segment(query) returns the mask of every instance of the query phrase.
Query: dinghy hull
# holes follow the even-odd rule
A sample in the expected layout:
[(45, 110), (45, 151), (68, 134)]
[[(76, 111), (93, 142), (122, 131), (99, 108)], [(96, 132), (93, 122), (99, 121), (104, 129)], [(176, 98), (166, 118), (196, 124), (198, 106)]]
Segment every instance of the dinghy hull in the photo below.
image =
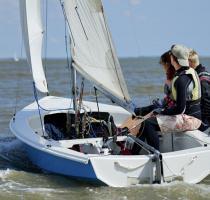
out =
[[(80, 179), (86, 179), (103, 183), (113, 187), (127, 187), (133, 185), (144, 183), (148, 183), (152, 184), (155, 179), (154, 175), (156, 170), (153, 154), (147, 155), (115, 155), (108, 153), (97, 152), (96, 149), (102, 138), (91, 138), (68, 140), (63, 140), (57, 141), (43, 137), (44, 132), (41, 128), (40, 120), (36, 101), (16, 114), (15, 118), (10, 121), (10, 128), (14, 135), (26, 145), (26, 150), (31, 161), (40, 168), (49, 172), (55, 173)], [(176, 180), (182, 180), (189, 183), (198, 183), (210, 173), (210, 137), (206, 134), (199, 131), (175, 134), (171, 140), (170, 134), (164, 135), (160, 142), (163, 164), (163, 177), (166, 182), (170, 182)], [(70, 100), (56, 97), (46, 97), (39, 101), (42, 106), (55, 111), (57, 107), (67, 107)], [(115, 106), (101, 105), (101, 111), (110, 113), (116, 118), (119, 125), (128, 114), (122, 110)], [(84, 148), (79, 150), (74, 150), (73, 145), (80, 145), (90, 144), (90, 148), (95, 147), (94, 151), (85, 152)], [(87, 102), (92, 111), (97, 110), (97, 105)], [(41, 111), (42, 120), (45, 115), (53, 114), (54, 112)]]
[(29, 158), (32, 162), (34, 164), (43, 170), (45, 170), (48, 172), (59, 174), (76, 178), (81, 179), (87, 179), (93, 181), (99, 181), (96, 176), (94, 172), (93, 168), (90, 162), (86, 163), (77, 162), (69, 159), (64, 158), (49, 154), (40, 150), (34, 148), (26, 144), (24, 144), (27, 153)]

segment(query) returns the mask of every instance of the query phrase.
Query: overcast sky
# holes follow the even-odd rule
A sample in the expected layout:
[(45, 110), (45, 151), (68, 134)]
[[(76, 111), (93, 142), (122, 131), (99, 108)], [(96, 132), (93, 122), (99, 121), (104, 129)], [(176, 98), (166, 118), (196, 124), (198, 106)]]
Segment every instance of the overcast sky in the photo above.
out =
[[(182, 43), (197, 50), (200, 55), (206, 56), (210, 56), (210, 0), (103, 0), (105, 9), (105, 11), (119, 57), (153, 56), (158, 56), (168, 49), (173, 43)], [(21, 50), (21, 35), (19, 13), (18, 0), (0, 0), (0, 58), (4, 58), (19, 57)], [(48, 0), (48, 40), (47, 57), (65, 57), (63, 18), (58, 0)]]

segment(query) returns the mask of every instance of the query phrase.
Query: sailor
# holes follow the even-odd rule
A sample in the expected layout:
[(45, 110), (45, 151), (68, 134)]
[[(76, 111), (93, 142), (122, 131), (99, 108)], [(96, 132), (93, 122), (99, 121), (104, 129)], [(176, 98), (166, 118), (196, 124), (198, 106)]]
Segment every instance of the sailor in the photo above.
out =
[[(171, 47), (170, 56), (171, 62), (174, 67), (176, 71), (175, 75), (172, 81), (172, 98), (175, 103), (172, 107), (161, 109), (157, 109), (153, 111), (154, 115), (150, 118), (144, 121), (143, 128), (140, 129), (138, 138), (144, 141), (146, 139), (148, 144), (159, 150), (159, 142), (158, 131), (161, 131), (161, 133), (174, 132), (182, 132), (188, 130), (194, 130), (199, 128), (201, 124), (200, 100), (201, 96), (200, 82), (197, 74), (194, 69), (190, 68), (188, 60), (189, 56), (189, 49), (182, 45), (174, 45)], [(134, 154), (138, 154), (140, 149), (134, 147), (133, 152)]]
[(164, 98), (160, 100), (159, 98), (153, 100), (151, 105), (139, 108), (135, 108), (134, 112), (135, 112), (136, 115), (140, 115), (143, 116), (147, 114), (153, 110), (157, 108), (164, 108), (173, 106), (174, 102), (171, 97), (171, 86), (172, 80), (174, 76), (175, 72), (175, 70), (171, 63), (170, 56), (170, 51), (168, 51), (161, 55), (159, 63), (162, 65), (164, 71), (166, 76), (166, 79), (164, 85), (164, 94), (165, 94)]
[(199, 57), (196, 51), (192, 49), (190, 49), (189, 60), (189, 66), (193, 68), (197, 73), (199, 77), (201, 85), (201, 110), (202, 122), (203, 122), (209, 126), (210, 124), (210, 73), (207, 72), (205, 67), (201, 64), (200, 65)]

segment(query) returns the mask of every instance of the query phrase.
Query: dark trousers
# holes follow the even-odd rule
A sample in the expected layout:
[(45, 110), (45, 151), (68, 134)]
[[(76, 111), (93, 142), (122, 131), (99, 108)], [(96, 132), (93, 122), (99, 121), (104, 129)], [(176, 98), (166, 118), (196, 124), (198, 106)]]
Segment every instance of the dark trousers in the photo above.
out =
[[(156, 117), (152, 117), (144, 121), (139, 131), (139, 135), (138, 138), (143, 141), (145, 141), (146, 140), (148, 144), (158, 150), (159, 150), (159, 140), (158, 131), (160, 131), (160, 130)], [(137, 144), (135, 142), (132, 151), (133, 154), (139, 154), (139, 152), (141, 149), (141, 147)]]

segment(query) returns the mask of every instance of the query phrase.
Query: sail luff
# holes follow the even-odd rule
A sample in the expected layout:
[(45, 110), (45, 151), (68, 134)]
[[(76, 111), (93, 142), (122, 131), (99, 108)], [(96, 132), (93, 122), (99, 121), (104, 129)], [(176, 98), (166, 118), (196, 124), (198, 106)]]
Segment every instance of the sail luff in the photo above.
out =
[(71, 44), (71, 50), (72, 58), (76, 64), (74, 65), (76, 70), (80, 73), (87, 79), (94, 83), (104, 91), (111, 96), (119, 99), (119, 101), (126, 103), (130, 103), (130, 98), (128, 93), (127, 88), (120, 65), (119, 61), (117, 57), (109, 30), (108, 30), (106, 22), (104, 17), (102, 4), (101, 0), (88, 0), (84, 1), (80, 0), (75, 1), (75, 0), (70, 1), (66, 0), (63, 0), (63, 3), (70, 31), (70, 35), (74, 43)]
[(46, 79), (45, 76), (42, 63), (42, 48), (43, 32), (41, 17), (41, 1), (39, 0), (19, 0), (20, 12), (22, 31), (27, 60), (30, 67), (31, 67), (32, 73), (36, 88), (40, 91), (44, 93), (48, 92)]

